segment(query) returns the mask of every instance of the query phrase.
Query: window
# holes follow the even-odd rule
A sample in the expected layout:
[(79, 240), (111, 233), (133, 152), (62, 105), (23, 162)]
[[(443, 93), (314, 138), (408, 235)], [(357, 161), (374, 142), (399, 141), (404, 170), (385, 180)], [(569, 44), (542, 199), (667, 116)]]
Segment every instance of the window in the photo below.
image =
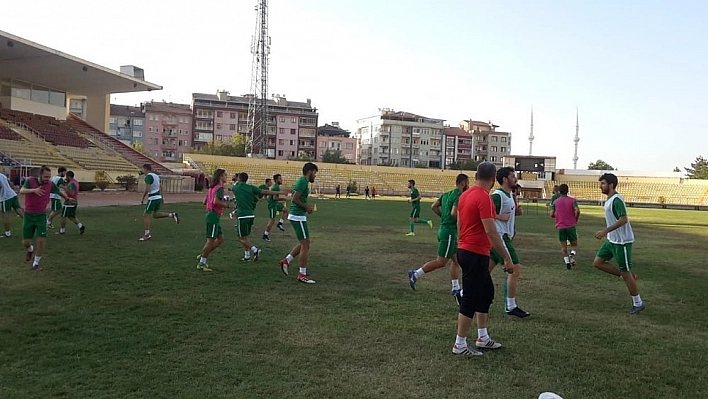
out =
[(494, 162), (496, 161), (496, 157), (495, 156), (491, 156), (490, 159), (493, 163)]
[(282, 158), (283, 154), (283, 150), (278, 150), (278, 156), (281, 156)]
[(497, 152), (498, 151), (497, 146), (490, 146), (490, 151), (495, 152)]
[(278, 142), (279, 145), (284, 145), (284, 139), (279, 139)]
[(153, 132), (153, 128), (151, 125), (148, 129), (148, 132)]
[(133, 119), (133, 125), (138, 126), (142, 126), (143, 124), (143, 120), (141, 119)]
[(114, 124), (116, 123), (116, 118), (114, 117), (110, 117), (109, 119), (109, 123)]
[(345, 143), (345, 148), (348, 149), (353, 149), (353, 143)]
[(285, 134), (285, 129), (283, 128), (279, 128), (278, 131), (279, 134)]
[(297, 123), (297, 118), (295, 117), (291, 117), (291, 123)]
[(237, 114), (232, 112), (231, 114), (230, 112), (230, 119), (235, 119), (237, 118)]
[(320, 147), (322, 148), (326, 147), (326, 143), (325, 141), (321, 141), (320, 143)]
[(501, 137), (501, 142), (506, 142), (507, 140), (506, 139), (508, 138), (504, 137)]
[(491, 141), (493, 142), (497, 142), (499, 137), (497, 136), (491, 136)]
[(133, 137), (143, 137), (143, 132), (141, 131), (133, 131)]
[(294, 140), (290, 140), (289, 143), (292, 147), (295, 143), (295, 141)]
[(222, 111), (217, 111), (216, 115), (220, 118), (224, 116), (223, 115)]
[(116, 136), (117, 134), (117, 133), (116, 129), (110, 129), (110, 135), (112, 136)]
[(291, 135), (295, 135), (296, 133), (296, 129), (290, 129), (290, 133)]
[[(234, 131), (236, 130), (236, 124), (230, 124), (229, 126), (229, 130)], [(232, 119), (234, 119), (233, 117)]]
[(500, 147), (500, 151), (502, 152), (506, 152), (506, 147)]

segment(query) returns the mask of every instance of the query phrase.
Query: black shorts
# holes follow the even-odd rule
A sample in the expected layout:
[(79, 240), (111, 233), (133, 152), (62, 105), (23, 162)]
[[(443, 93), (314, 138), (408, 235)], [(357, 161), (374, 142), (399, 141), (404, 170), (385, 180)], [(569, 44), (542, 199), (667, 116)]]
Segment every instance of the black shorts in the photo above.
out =
[(468, 317), (472, 318), (476, 312), (483, 313), (489, 313), (489, 309), (494, 299), (494, 287), (489, 268), (490, 257), (458, 248), (457, 253), (457, 258), (462, 270), (462, 282), (463, 296), (460, 305), (460, 313)]

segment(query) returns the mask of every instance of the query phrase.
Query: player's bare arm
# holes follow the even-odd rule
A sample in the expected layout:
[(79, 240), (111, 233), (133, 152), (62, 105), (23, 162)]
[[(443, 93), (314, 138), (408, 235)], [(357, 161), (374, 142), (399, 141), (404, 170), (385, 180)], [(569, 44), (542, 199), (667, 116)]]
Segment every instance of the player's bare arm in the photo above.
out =
[(149, 185), (146, 185), (143, 195), (141, 199), (141, 204), (143, 204), (146, 197), (147, 197), (149, 189)]
[(497, 252), (503, 256), (504, 260), (504, 270), (511, 275), (514, 271), (514, 265), (509, 253), (506, 247), (503, 243), (501, 237), (498, 233), (494, 219), (490, 218), (485, 218), (487, 219), (482, 219), (482, 222), (488, 237), (493, 247)]
[(616, 223), (605, 229), (597, 232), (594, 236), (598, 239), (601, 239), (605, 237), (608, 233), (613, 231), (621, 227), (627, 223), (629, 218), (625, 215), (620, 217)]
[(431, 207), (432, 210), (436, 215), (441, 216), (441, 206), (440, 199), (436, 199), (436, 200)]

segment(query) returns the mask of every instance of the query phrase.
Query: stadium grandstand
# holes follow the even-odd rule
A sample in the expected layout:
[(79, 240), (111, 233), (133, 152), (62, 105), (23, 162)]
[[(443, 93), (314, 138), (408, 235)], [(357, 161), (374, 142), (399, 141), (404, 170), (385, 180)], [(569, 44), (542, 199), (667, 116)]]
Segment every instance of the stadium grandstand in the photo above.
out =
[(115, 183), (118, 176), (137, 175), (142, 164), (151, 164), (155, 172), (172, 180), (170, 187), (190, 187), (191, 178), (179, 176), (167, 168), (107, 134), (109, 123), (110, 94), (162, 90), (161, 86), (145, 81), (142, 69), (132, 66), (125, 66), (118, 72), (5, 32), (0, 31), (0, 155), (1, 167), (10, 175), (25, 175), (43, 164), (54, 168), (65, 166), (74, 171), (78, 180), (88, 182), (104, 181)]
[[(407, 181), (413, 178), (423, 196), (434, 197), (454, 186), (456, 174), (463, 172), (473, 177), (474, 171), (447, 170), (342, 164), (318, 163), (319, 170), (313, 190), (322, 194), (332, 194), (339, 183), (343, 191), (347, 184), (356, 183), (359, 192), (363, 192), (364, 186), (376, 187), (378, 195), (403, 196), (408, 194)], [(623, 195), (630, 206), (656, 206), (691, 209), (708, 209), (708, 180), (684, 180), (679, 173), (661, 173), (613, 171), (619, 178), (618, 191)], [(529, 163), (535, 170), (518, 164), (522, 199), (529, 201), (549, 200), (552, 195), (553, 185), (567, 183), (572, 195), (581, 202), (595, 204), (605, 201), (599, 189), (598, 177), (607, 171), (555, 169), (555, 157), (541, 157), (543, 165), (538, 162)], [(184, 161), (192, 168), (209, 175), (218, 167), (225, 168), (230, 175), (240, 172), (247, 172), (253, 182), (260, 182), (276, 173), (282, 173), (286, 186), (301, 175), (302, 161), (286, 161), (192, 154), (185, 154)]]

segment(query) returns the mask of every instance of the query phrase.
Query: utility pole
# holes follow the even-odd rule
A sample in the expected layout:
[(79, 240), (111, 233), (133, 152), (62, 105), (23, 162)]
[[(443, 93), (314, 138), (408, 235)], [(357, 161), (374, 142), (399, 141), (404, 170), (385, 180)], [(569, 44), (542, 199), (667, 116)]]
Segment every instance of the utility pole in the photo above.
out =
[(576, 106), (576, 131), (574, 139), (574, 155), (573, 157), (574, 169), (577, 169), (578, 153), (578, 143), (580, 139), (579, 136), (579, 125), (578, 110)]

